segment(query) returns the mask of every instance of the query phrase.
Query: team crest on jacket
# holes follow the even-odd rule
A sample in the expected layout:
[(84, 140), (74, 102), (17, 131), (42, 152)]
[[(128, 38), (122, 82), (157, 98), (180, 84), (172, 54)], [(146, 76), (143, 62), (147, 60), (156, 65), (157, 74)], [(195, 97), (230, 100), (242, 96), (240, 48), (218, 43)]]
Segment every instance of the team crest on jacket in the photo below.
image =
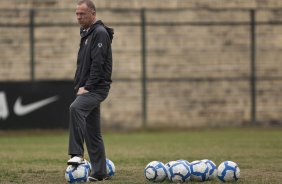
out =
[(98, 47), (101, 48), (102, 47), (102, 43), (98, 43)]

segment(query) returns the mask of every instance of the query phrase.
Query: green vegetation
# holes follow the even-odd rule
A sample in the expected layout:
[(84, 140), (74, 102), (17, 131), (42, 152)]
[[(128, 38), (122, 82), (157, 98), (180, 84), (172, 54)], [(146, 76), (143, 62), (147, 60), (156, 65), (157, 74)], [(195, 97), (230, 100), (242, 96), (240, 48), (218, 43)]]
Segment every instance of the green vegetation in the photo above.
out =
[[(105, 133), (104, 137), (107, 155), (116, 165), (116, 176), (111, 180), (102, 183), (119, 184), (149, 183), (144, 179), (143, 172), (144, 167), (151, 161), (158, 160), (165, 163), (171, 160), (184, 159), (190, 161), (207, 158), (213, 160), (218, 166), (222, 161), (229, 160), (237, 162), (241, 170), (241, 179), (236, 183), (272, 184), (281, 183), (282, 179), (282, 129), (258, 128), (240, 128), (236, 129), (213, 129), (177, 131), (147, 131), (128, 133)], [(0, 183), (6, 184), (13, 183), (25, 183), (32, 184), (36, 183), (45, 184), (59, 184), (66, 183), (64, 176), (64, 171), (67, 167), (66, 162), (68, 158), (67, 152), (68, 134), (66, 131), (58, 132), (42, 132), (38, 131), (30, 132), (2, 132), (0, 134), (0, 156), (1, 160), (0, 175)], [(218, 181), (204, 182), (208, 184), (222, 182)]]

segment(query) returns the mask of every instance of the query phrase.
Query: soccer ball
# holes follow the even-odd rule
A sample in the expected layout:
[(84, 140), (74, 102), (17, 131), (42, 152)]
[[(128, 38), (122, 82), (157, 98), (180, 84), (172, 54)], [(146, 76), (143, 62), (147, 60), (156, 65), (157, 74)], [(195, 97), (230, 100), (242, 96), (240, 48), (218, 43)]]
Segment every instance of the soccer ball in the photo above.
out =
[(191, 176), (191, 180), (194, 181), (204, 181), (208, 180), (209, 176), (209, 169), (206, 163), (202, 161), (197, 160), (190, 163)]
[(186, 163), (179, 161), (170, 166), (167, 172), (168, 174), (168, 179), (172, 182), (180, 182), (180, 183), (184, 182), (189, 181), (191, 176), (191, 172), (189, 167)]
[(183, 162), (189, 166), (190, 164), (187, 160), (179, 159), (181, 160), (177, 160), (177, 162)]
[(217, 176), (217, 169), (216, 165), (213, 161), (206, 159), (205, 159), (201, 161), (205, 162), (209, 169), (209, 179), (212, 180), (216, 178)]
[(169, 172), (169, 168), (174, 164), (178, 162), (176, 161), (170, 161), (166, 163), (165, 166), (167, 173), (167, 179), (168, 181), (170, 176)]
[(165, 165), (167, 172), (169, 168), (174, 164), (178, 162), (183, 162), (189, 166), (191, 164), (186, 160), (178, 160), (174, 161), (170, 161), (165, 164)]
[(113, 177), (115, 174), (115, 166), (113, 162), (109, 159), (106, 159), (107, 174), (109, 177)]
[[(166, 171), (168, 171), (168, 169), (174, 164), (178, 162), (176, 161), (170, 161), (165, 164)], [(168, 173), (167, 172), (167, 174), (168, 174)]]
[(147, 180), (156, 182), (160, 182), (164, 181), (167, 175), (167, 172), (165, 167), (163, 163), (159, 161), (153, 161), (149, 163), (148, 163), (144, 170), (144, 175)]
[(70, 183), (82, 182), (86, 182), (89, 174), (91, 171), (91, 164), (86, 160), (84, 160), (84, 163), (79, 165), (69, 165), (66, 170), (65, 173), (65, 179)]
[(217, 175), (220, 180), (224, 182), (235, 181), (237, 181), (239, 179), (240, 175), (240, 170), (238, 166), (235, 162), (231, 161), (223, 161), (218, 167), (218, 171)]

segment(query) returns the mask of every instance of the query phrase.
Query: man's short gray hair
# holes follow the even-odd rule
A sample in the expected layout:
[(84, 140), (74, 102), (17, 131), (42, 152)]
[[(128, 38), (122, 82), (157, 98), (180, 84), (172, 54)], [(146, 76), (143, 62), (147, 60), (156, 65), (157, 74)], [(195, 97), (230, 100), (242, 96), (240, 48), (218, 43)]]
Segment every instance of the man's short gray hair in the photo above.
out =
[(79, 0), (77, 4), (79, 4), (77, 5), (86, 4), (87, 7), (93, 11), (96, 11), (96, 9), (95, 5), (92, 0)]

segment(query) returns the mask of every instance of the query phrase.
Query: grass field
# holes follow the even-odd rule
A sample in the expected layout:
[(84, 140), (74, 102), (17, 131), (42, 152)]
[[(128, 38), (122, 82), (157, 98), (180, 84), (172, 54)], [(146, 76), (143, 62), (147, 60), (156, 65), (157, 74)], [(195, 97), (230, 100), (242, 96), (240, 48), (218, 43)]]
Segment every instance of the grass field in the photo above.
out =
[[(116, 165), (116, 176), (111, 180), (102, 183), (119, 184), (149, 183), (144, 179), (143, 170), (147, 163), (154, 160), (159, 160), (165, 163), (171, 160), (184, 159), (190, 161), (207, 158), (212, 160), (218, 165), (225, 160), (232, 160), (238, 163), (241, 170), (241, 178), (237, 183), (272, 184), (282, 183), (282, 128), (244, 128), (240, 129), (235, 128), (233, 129), (213, 129), (177, 131), (164, 131), (158, 132), (150, 131), (146, 131), (130, 133), (104, 133), (104, 137), (107, 155)], [(0, 134), (0, 156), (1, 160), (0, 175), (0, 184), (4, 183), (53, 184), (59, 184), (66, 183), (64, 176), (64, 171), (66, 167), (68, 135), (66, 131), (54, 132), (37, 131), (21, 132), (6, 132), (2, 131)], [(219, 180), (204, 183), (221, 183)]]

